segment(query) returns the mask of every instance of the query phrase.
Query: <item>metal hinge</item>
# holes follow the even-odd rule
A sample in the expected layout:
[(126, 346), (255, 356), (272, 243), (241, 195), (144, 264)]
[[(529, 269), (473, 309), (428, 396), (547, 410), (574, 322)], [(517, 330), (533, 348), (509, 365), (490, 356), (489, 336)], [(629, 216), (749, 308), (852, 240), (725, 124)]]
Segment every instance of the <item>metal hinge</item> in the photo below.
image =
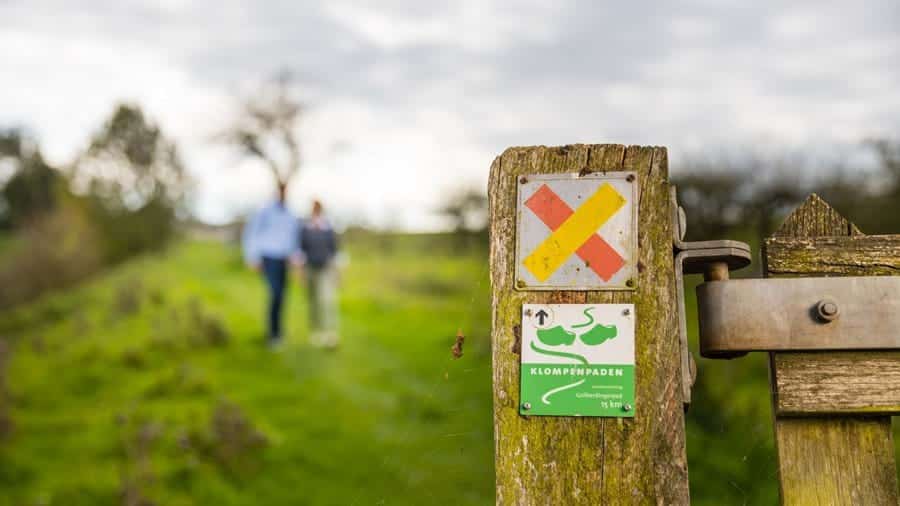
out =
[(873, 277), (785, 278), (735, 280), (724, 283), (718, 282), (701, 284), (697, 289), (701, 356), (708, 358), (726, 358), (753, 351), (802, 351), (900, 349), (900, 276)]
[(696, 375), (696, 366), (688, 346), (683, 274), (703, 274), (707, 281), (728, 279), (730, 270), (740, 269), (751, 263), (750, 245), (739, 241), (729, 240), (721, 240), (690, 242), (684, 241), (686, 230), (686, 216), (683, 209), (678, 205), (676, 187), (672, 186), (670, 190), (673, 236), (674, 270), (675, 276), (679, 339), (681, 354), (682, 393), (685, 409), (690, 405), (691, 391)]
[(674, 252), (683, 395), (685, 407), (689, 405), (696, 368), (688, 347), (683, 280), (683, 274), (704, 273), (705, 283), (697, 286), (697, 300), (700, 354), (706, 358), (734, 358), (752, 351), (806, 351), (900, 349), (900, 276), (775, 278), (730, 280), (729, 271), (747, 266), (751, 261), (750, 247), (745, 243), (729, 240), (690, 242), (683, 241), (685, 230), (685, 214), (678, 204), (676, 192), (673, 186), (670, 194), (672, 211)]

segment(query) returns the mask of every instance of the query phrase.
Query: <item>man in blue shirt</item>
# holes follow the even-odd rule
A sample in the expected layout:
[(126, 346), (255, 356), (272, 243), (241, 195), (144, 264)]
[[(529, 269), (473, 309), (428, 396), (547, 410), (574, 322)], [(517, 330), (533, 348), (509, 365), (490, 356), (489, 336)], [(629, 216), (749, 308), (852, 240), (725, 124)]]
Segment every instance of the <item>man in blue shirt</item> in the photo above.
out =
[(281, 315), (287, 275), (288, 261), (299, 264), (301, 257), (299, 245), (300, 235), (299, 221), (285, 206), (286, 184), (279, 182), (277, 201), (270, 204), (254, 214), (244, 227), (243, 236), (244, 259), (250, 267), (263, 274), (269, 289), (268, 333), (269, 345), (274, 347), (280, 344), (282, 335)]

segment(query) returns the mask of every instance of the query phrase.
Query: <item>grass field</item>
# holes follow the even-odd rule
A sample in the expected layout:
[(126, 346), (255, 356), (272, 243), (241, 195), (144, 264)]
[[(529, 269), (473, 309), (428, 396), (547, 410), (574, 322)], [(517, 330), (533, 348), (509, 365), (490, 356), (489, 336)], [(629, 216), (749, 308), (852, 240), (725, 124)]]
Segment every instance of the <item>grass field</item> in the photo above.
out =
[[(263, 347), (264, 288), (257, 275), (244, 268), (237, 252), (219, 244), (186, 241), (164, 255), (141, 257), (77, 287), (0, 315), (0, 333), (7, 345), (5, 382), (0, 389), (0, 505), (249, 505), (492, 504), (494, 499), (489, 336), (490, 305), (486, 251), (480, 247), (461, 248), (443, 236), (357, 236), (346, 241), (350, 258), (342, 288), (342, 345), (335, 353), (314, 348), (306, 343), (305, 299), (294, 281), (287, 309), (288, 344), (276, 353)], [(734, 361), (701, 360), (686, 428), (693, 505), (777, 503), (777, 484), (765, 355), (756, 354)], [(467, 336), (463, 358), (453, 360), (450, 350), (458, 328)], [(689, 315), (694, 312), (693, 285), (686, 290)]]
[[(287, 321), (290, 342), (276, 354), (262, 346), (263, 286), (254, 274), (244, 269), (236, 253), (216, 244), (186, 243), (166, 256), (136, 260), (77, 289), (44, 300), (0, 317), (0, 335), (8, 336), (10, 350), (6, 387), (12, 430), (0, 446), (0, 504), (150, 504), (309, 504), (485, 504), (493, 502), (493, 491), (487, 272), (482, 261), (425, 247), (427, 239), (398, 238), (356, 243), (343, 282), (343, 343), (335, 353), (308, 346), (304, 318), (305, 302), (297, 289), (290, 293)], [(468, 335), (464, 357), (454, 361), (450, 351), (458, 327)]]

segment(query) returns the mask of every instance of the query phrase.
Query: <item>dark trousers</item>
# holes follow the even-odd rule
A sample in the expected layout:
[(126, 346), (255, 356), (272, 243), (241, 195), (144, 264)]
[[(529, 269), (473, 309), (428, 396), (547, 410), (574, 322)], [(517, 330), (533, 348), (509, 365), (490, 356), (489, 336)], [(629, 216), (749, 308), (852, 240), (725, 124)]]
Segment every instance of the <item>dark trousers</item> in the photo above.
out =
[(285, 259), (263, 257), (262, 262), (263, 273), (266, 279), (269, 289), (269, 310), (268, 314), (269, 334), (269, 338), (274, 340), (281, 337), (281, 315), (284, 296), (287, 268)]

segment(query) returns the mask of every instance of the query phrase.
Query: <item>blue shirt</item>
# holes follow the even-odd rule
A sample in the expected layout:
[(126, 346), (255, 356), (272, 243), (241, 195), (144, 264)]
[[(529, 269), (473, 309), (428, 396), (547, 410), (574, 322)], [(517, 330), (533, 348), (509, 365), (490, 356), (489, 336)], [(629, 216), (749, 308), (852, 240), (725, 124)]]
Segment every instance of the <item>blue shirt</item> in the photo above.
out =
[(263, 257), (283, 259), (300, 254), (299, 244), (300, 240), (300, 228), (298, 219), (281, 203), (276, 202), (265, 207), (255, 214), (244, 227), (243, 234), (243, 247), (245, 260), (249, 263), (255, 264), (260, 262)]

